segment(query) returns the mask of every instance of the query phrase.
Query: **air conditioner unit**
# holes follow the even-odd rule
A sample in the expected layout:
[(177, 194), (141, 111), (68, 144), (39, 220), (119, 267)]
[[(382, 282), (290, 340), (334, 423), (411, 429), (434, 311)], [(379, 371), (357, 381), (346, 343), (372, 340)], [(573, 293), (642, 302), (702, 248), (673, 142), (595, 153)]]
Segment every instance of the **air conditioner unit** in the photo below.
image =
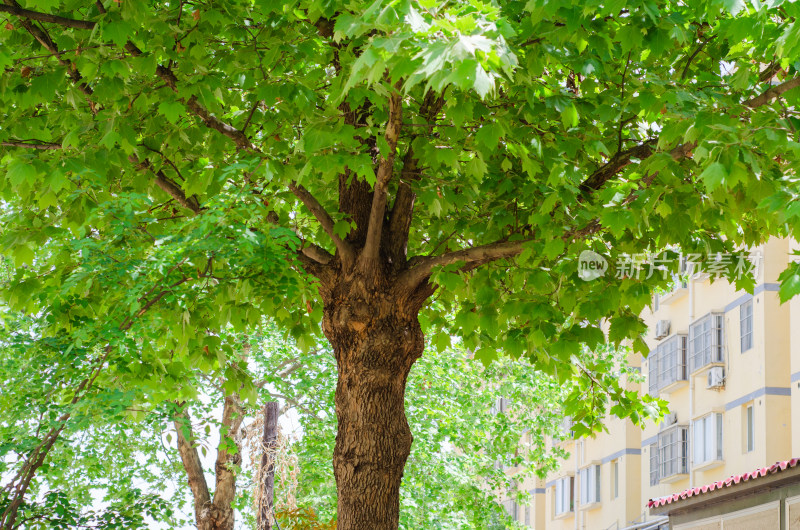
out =
[(662, 339), (668, 336), (670, 331), (670, 320), (659, 320), (656, 324), (656, 339)]
[(676, 424), (677, 422), (677, 413), (673, 412), (672, 413), (666, 414), (664, 417), (663, 422), (662, 422), (664, 427), (670, 426)]
[(707, 376), (707, 389), (715, 389), (724, 387), (725, 383), (725, 373), (723, 367), (717, 366), (709, 369)]

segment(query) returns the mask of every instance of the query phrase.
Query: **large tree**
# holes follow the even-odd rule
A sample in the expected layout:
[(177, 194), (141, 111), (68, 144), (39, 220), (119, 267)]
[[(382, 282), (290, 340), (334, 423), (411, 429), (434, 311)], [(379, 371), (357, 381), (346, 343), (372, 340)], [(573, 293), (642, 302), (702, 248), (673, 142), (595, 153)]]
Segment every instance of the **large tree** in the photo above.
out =
[[(629, 339), (642, 351), (640, 311), (665, 277), (630, 274), (583, 282), (577, 274), (578, 254), (587, 249), (603, 254), (613, 263), (628, 254), (676, 247), (717, 252), (792, 232), (796, 224), (797, 104), (798, 4), (777, 1), (552, 1), (302, 1), (292, 4), (255, 0), (197, 1), (111, 0), (1, 0), (0, 103), (4, 251), (26, 266), (6, 291), (11, 305), (42, 316), (48, 334), (71, 333), (76, 364), (88, 372), (64, 404), (72, 408), (103, 389), (147, 383), (151, 398), (178, 399), (191, 392), (180, 374), (196, 366), (224, 374), (229, 392), (249, 393), (242, 363), (217, 336), (222, 327), (248, 328), (269, 313), (301, 339), (319, 319), (336, 356), (338, 431), (333, 461), (337, 485), (339, 529), (397, 527), (398, 490), (413, 438), (403, 411), (406, 378), (423, 351), (425, 331), (442, 346), (455, 334), (484, 361), (497, 354), (524, 355), (558, 379), (583, 378), (587, 391), (604, 390), (618, 415), (639, 418), (642, 407), (586, 351), (606, 341), (599, 321), (610, 321), (609, 340)], [(72, 416), (65, 411), (32, 451), (13, 491), (21, 493)], [(797, 268), (786, 272), (783, 297), (800, 288)]]

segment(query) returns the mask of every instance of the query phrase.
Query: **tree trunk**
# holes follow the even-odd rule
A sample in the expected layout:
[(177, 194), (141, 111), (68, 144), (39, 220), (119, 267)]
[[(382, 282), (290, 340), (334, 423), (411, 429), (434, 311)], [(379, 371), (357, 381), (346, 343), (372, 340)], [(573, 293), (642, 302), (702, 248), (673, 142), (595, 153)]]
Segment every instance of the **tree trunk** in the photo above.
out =
[(225, 396), (224, 400), (220, 438), (215, 466), (216, 485), (212, 497), (197, 449), (197, 442), (192, 431), (190, 415), (185, 408), (176, 414), (174, 420), (177, 433), (178, 448), (193, 497), (196, 524), (197, 530), (234, 530), (235, 522), (235, 511), (233, 505), (236, 494), (236, 481), (235, 468), (241, 463), (241, 448), (240, 428), (243, 418), (243, 410), (237, 393)]
[(338, 494), (338, 530), (395, 530), (399, 524), (399, 490), (405, 464), (413, 440), (404, 410), (404, 392), (408, 374), (413, 364), (422, 355), (424, 338), (417, 316), (420, 307), (390, 290), (373, 287), (375, 283), (356, 280), (338, 285), (327, 294), (322, 328), (334, 349), (338, 367), (338, 381), (335, 399), (338, 427), (333, 462)]
[(262, 487), (259, 510), (257, 517), (257, 529), (262, 530), (271, 530), (274, 501), (274, 475), (275, 453), (277, 446), (279, 408), (277, 402), (267, 402), (264, 406), (264, 423), (262, 443), (263, 447), (263, 452), (260, 464), (260, 472)]

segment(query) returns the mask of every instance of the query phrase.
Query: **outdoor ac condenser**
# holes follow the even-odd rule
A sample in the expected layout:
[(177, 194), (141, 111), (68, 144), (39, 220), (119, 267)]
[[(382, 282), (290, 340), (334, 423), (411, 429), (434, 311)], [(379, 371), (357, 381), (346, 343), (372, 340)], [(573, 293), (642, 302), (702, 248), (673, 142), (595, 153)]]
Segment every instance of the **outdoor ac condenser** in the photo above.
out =
[(663, 339), (669, 335), (670, 327), (670, 320), (659, 320), (656, 324), (656, 339)]
[(707, 376), (707, 388), (712, 389), (720, 388), (724, 387), (725, 383), (725, 377), (724, 368), (720, 366), (709, 368)]

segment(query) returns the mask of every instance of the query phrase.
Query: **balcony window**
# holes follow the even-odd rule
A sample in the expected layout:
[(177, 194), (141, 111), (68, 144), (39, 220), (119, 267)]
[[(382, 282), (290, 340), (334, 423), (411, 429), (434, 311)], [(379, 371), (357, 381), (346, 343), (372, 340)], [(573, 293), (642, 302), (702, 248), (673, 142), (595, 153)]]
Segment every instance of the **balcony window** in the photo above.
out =
[(724, 318), (722, 314), (712, 313), (700, 319), (690, 326), (689, 337), (689, 343), (691, 366), (691, 371), (693, 372), (710, 364), (724, 362)]
[(743, 353), (753, 347), (753, 302), (752, 299), (740, 306), (740, 334), (741, 352)]
[(693, 434), (694, 460), (693, 464), (696, 466), (717, 460), (722, 460), (722, 443), (723, 439), (722, 414), (718, 413), (712, 413), (701, 418), (693, 422)]
[(557, 516), (574, 511), (574, 477), (564, 477), (556, 481), (554, 489), (555, 497), (555, 515)]
[(656, 397), (661, 390), (676, 382), (687, 380), (687, 369), (686, 364), (688, 339), (686, 335), (675, 335), (660, 344), (648, 357), (649, 365), (648, 377), (649, 381), (649, 393)]
[(688, 472), (688, 429), (684, 426), (674, 426), (659, 433), (658, 438), (658, 448), (659, 480), (679, 474), (684, 474)]
[(580, 479), (581, 501), (582, 505), (600, 502), (600, 488), (601, 484), (600, 479), (600, 465), (592, 465), (580, 470), (579, 475)]

